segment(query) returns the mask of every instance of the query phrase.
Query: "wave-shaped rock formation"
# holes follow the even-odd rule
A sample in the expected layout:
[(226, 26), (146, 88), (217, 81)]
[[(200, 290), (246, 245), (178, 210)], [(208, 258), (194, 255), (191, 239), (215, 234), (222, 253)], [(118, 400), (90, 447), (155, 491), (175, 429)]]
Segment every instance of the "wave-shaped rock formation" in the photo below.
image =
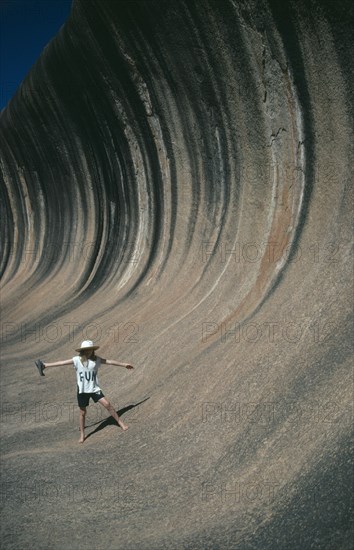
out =
[[(350, 495), (351, 479), (349, 440), (352, 399), (351, 357), (352, 267), (350, 258), (352, 191), (350, 178), (352, 115), (351, 2), (251, 0), (160, 0), (140, 1), (74, 0), (70, 17), (45, 50), (1, 115), (2, 346), (3, 540), (7, 548), (43, 548), (180, 549), (235, 549), (351, 548)], [(41, 380), (32, 361), (39, 356), (48, 361), (69, 358), (83, 338), (95, 339), (104, 355), (134, 364), (134, 372), (102, 366), (100, 383), (131, 429), (123, 434), (102, 415), (98, 404), (89, 408), (88, 421), (94, 432), (79, 449), (76, 443), (78, 434), (74, 372), (68, 367), (50, 370)]]

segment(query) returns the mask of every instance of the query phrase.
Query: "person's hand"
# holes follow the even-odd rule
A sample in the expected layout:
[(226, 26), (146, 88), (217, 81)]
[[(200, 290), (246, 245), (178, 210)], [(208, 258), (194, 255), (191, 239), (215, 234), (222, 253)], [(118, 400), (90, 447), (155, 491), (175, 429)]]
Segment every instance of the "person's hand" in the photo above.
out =
[(127, 364), (125, 368), (129, 369), (130, 370), (135, 368), (132, 366), (133, 365)]

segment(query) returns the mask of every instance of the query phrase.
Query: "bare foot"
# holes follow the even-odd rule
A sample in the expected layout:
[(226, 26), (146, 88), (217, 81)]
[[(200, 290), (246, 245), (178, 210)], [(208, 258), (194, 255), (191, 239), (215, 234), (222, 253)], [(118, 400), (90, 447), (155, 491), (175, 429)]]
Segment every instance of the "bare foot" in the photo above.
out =
[(119, 423), (119, 425), (122, 429), (124, 431), (128, 430), (128, 426), (126, 425), (121, 421), (119, 421), (118, 425)]
[(84, 443), (85, 439), (85, 436), (83, 435), (82, 434), (79, 440), (79, 443)]

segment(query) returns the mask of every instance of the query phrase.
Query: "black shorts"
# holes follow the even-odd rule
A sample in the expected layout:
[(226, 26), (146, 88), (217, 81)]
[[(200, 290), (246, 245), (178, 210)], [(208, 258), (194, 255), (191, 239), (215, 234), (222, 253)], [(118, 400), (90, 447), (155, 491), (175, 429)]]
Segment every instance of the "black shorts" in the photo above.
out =
[(104, 395), (102, 391), (97, 392), (93, 393), (79, 393), (79, 391), (77, 388), (77, 398), (79, 407), (83, 408), (88, 406), (91, 397), (96, 404), (100, 399), (104, 397)]

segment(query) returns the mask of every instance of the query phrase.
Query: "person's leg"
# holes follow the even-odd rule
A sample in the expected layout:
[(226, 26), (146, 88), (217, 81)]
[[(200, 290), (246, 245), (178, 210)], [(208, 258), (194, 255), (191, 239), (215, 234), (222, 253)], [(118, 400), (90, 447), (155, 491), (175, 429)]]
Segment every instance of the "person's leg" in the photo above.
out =
[(80, 436), (79, 443), (83, 443), (85, 439), (85, 421), (86, 411), (86, 407), (79, 407), (80, 409)]
[(114, 408), (108, 400), (104, 397), (103, 397), (97, 401), (99, 402), (99, 403), (106, 408), (106, 409), (117, 422), (118, 424), (122, 429), (124, 431), (128, 429), (128, 426), (124, 424), (124, 423), (119, 417)]

